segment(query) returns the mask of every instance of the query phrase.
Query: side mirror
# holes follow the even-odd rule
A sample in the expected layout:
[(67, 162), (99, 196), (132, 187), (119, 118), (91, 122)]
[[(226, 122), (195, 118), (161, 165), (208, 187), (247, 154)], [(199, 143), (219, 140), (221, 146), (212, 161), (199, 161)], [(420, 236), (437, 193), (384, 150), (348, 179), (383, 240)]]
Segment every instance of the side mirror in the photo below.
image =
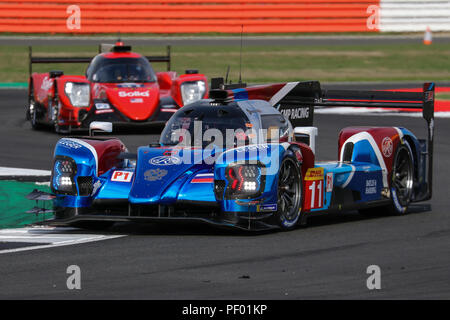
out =
[(106, 132), (110, 133), (113, 131), (113, 127), (111, 122), (106, 122), (94, 121), (90, 123), (89, 130), (89, 136), (93, 136), (93, 133), (96, 132)]
[(160, 89), (165, 90), (170, 90), (172, 86), (172, 80), (169, 74), (161, 72), (162, 73), (158, 73), (157, 78), (158, 78), (158, 82)]

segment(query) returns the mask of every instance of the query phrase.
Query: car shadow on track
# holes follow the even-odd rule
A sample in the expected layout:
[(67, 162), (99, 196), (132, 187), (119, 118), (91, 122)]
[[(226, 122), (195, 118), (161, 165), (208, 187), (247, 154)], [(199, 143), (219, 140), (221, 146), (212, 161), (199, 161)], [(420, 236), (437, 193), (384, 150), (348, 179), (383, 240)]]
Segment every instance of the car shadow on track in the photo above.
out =
[[(169, 224), (161, 223), (142, 223), (126, 222), (122, 223), (117, 223), (105, 232), (130, 235), (171, 235), (175, 236), (179, 235), (212, 236), (250, 236), (272, 234), (279, 231), (275, 230), (255, 231), (248, 231), (230, 228), (221, 228), (206, 224), (196, 223)], [(309, 217), (307, 227), (297, 227), (293, 232), (302, 232), (302, 229), (307, 229), (338, 224), (355, 222), (367, 220), (383, 219), (396, 217), (392, 215), (382, 211), (378, 214), (369, 216), (360, 214), (356, 211), (348, 211), (350, 212), (322, 215)], [(408, 215), (431, 212), (431, 204), (415, 204), (410, 206)]]
[(175, 223), (171, 224), (161, 223), (145, 223), (126, 222), (122, 223), (117, 223), (107, 231), (117, 233), (131, 235), (185, 235), (222, 236), (242, 236), (269, 233), (269, 231), (247, 231), (239, 229), (217, 227), (203, 223)]
[[(337, 213), (312, 216), (308, 218), (308, 228), (320, 227), (321, 226), (337, 224), (354, 222), (368, 220), (384, 219), (387, 218), (402, 217), (399, 215), (394, 215), (387, 212), (384, 210), (373, 214), (367, 215), (360, 214), (356, 211), (350, 211), (342, 213)], [(432, 211), (431, 204), (414, 204), (410, 206), (408, 212), (406, 215), (421, 214)]]

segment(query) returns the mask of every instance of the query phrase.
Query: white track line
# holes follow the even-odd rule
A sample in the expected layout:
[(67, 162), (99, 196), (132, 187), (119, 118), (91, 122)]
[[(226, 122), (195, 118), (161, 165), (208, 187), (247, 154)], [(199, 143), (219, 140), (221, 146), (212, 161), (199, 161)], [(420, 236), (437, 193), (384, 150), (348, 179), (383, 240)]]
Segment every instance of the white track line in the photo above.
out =
[(20, 242), (27, 243), (34, 243), (37, 245), (11, 249), (0, 250), (0, 254), (10, 253), (33, 250), (42, 249), (87, 243), (124, 237), (126, 235), (110, 235), (79, 233), (83, 230), (72, 228), (44, 227), (28, 227), (30, 228), (8, 229), (0, 230), (0, 243), (5, 243), (12, 242), (16, 243)]
[(46, 170), (27, 169), (21, 168), (1, 167), (0, 168), (0, 176), (50, 176), (52, 171)]

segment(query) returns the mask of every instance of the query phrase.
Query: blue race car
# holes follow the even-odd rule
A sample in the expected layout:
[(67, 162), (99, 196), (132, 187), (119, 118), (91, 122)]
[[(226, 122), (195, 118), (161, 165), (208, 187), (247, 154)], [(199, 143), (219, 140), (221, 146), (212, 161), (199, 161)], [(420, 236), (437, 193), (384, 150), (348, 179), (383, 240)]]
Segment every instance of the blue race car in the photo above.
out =
[[(115, 138), (89, 137), (60, 139), (55, 147), (51, 184), (52, 196), (34, 192), (30, 197), (35, 200), (47, 200), (52, 197), (55, 218), (46, 222), (53, 225), (104, 226), (120, 221), (170, 222), (181, 221), (195, 221), (248, 230), (291, 229), (299, 224), (306, 224), (308, 216), (321, 213), (357, 209), (364, 213), (376, 210), (387, 210), (397, 214), (405, 214), (410, 203), (431, 199), (434, 92), (434, 84), (425, 84), (424, 93), (375, 91), (323, 91), (318, 82), (296, 82), (292, 83), (232, 89), (226, 88), (210, 90), (210, 98), (184, 106), (171, 117), (161, 135), (159, 144), (139, 147), (136, 154), (129, 153), (123, 142)], [(418, 139), (406, 128), (378, 127), (344, 128), (339, 135), (339, 160), (332, 162), (318, 162), (314, 157), (316, 128), (312, 126), (314, 107), (345, 106), (421, 108), (429, 127), (428, 141)], [(92, 123), (92, 129), (112, 130), (109, 123)]]

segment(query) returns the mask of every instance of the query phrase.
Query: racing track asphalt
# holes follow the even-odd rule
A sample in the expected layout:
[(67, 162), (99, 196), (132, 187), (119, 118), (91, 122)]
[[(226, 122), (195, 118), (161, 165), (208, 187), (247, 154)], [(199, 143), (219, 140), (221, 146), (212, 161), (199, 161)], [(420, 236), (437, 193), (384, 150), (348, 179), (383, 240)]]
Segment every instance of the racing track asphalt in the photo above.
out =
[[(450, 216), (449, 212), (450, 176), (449, 119), (436, 119), (434, 198), (430, 202), (412, 206), (412, 213), (405, 216), (381, 216), (373, 218), (365, 218), (354, 212), (343, 214), (310, 218), (308, 227), (288, 232), (280, 232), (255, 235), (214, 229), (207, 226), (187, 225), (172, 226), (121, 224), (114, 227), (109, 233), (125, 234), (129, 236), (116, 239), (77, 245), (4, 254), (0, 254), (0, 299), (24, 298), (31, 299), (92, 299), (97, 298), (152, 299), (383, 299), (450, 298)], [(7, 166), (50, 169), (52, 149), (58, 138), (54, 133), (32, 131), (24, 119), (25, 90), (1, 90), (0, 95), (0, 166)], [(404, 117), (316, 115), (316, 125), (319, 129), (318, 146), (318, 159), (336, 159), (338, 133), (341, 128), (351, 125), (382, 125), (405, 126), (421, 137), (426, 136), (425, 121), (419, 118)], [(72, 264), (80, 265), (82, 290), (66, 290), (66, 268)], [(381, 290), (369, 291), (366, 287), (366, 267), (377, 264), (381, 269)], [(141, 144), (157, 140), (157, 135), (120, 135), (130, 150)]]
[[(244, 34), (243, 41), (244, 46), (255, 45), (262, 46), (270, 42), (271, 45), (357, 45), (380, 44), (397, 44), (420, 43), (424, 40), (422, 34), (407, 35), (335, 35), (330, 36), (324, 35), (316, 36), (248, 36)], [(155, 46), (176, 45), (198, 45), (227, 46), (240, 44), (240, 36), (196, 36), (198, 37), (186, 36), (156, 37), (146, 36), (130, 36), (121, 38), (128, 44), (133, 46), (140, 45)], [(65, 45), (97, 45), (100, 43), (113, 43), (118, 38), (109, 36), (72, 37), (62, 36), (0, 36), (0, 45)], [(450, 43), (450, 35), (437, 33), (432, 36), (435, 43)]]

